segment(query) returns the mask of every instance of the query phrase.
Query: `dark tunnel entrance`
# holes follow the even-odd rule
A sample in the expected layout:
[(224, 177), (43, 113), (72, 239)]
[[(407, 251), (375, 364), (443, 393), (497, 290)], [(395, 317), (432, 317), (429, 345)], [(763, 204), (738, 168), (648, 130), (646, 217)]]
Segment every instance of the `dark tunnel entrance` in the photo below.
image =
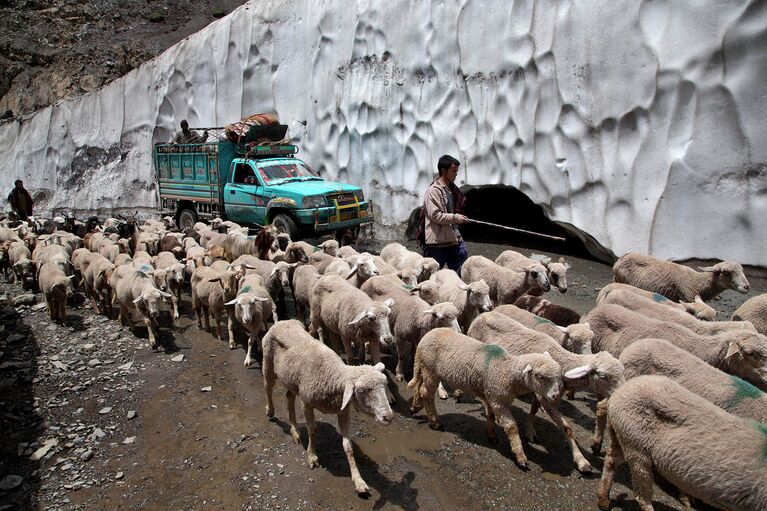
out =
[[(470, 218), (548, 235), (565, 238), (565, 241), (552, 240), (532, 235), (479, 224), (468, 224), (461, 227), (461, 232), (467, 241), (511, 245), (532, 251), (542, 251), (594, 260), (612, 264), (616, 259), (612, 252), (599, 244), (591, 235), (573, 226), (554, 222), (548, 218), (542, 207), (536, 204), (525, 194), (514, 187), (502, 185), (486, 185), (484, 186), (463, 186), (462, 190), (466, 196), (466, 215)], [(406, 235), (410, 239), (414, 239), (420, 207), (411, 214)]]

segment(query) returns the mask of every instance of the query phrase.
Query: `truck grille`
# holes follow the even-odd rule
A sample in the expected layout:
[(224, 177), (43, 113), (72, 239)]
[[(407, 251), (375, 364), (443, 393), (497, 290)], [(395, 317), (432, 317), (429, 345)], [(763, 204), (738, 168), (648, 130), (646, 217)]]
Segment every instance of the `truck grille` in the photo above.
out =
[(342, 193), (337, 193), (327, 194), (326, 198), (328, 205), (334, 205), (333, 201), (337, 201), (339, 206), (344, 205), (352, 204), (355, 202), (355, 198), (353, 192), (346, 192)]

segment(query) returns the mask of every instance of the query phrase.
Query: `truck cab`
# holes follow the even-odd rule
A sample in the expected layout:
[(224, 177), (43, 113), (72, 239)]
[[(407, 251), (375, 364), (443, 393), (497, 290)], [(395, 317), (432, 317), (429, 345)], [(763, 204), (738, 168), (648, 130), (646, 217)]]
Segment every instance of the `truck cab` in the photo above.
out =
[(295, 156), (297, 148), (291, 145), (271, 146), (238, 145), (228, 141), (222, 141), (215, 144), (156, 144), (155, 159), (162, 214), (173, 214), (181, 228), (189, 228), (199, 219), (209, 219), (217, 216), (245, 225), (264, 225), (272, 223), (280, 230), (297, 240), (301, 235), (357, 229), (360, 224), (372, 221), (361, 187), (348, 184), (326, 181), (310, 166)]

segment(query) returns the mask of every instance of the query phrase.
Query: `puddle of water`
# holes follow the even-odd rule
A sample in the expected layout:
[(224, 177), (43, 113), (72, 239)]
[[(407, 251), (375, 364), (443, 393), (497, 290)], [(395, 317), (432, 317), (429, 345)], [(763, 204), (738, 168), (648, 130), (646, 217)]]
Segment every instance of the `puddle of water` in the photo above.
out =
[(434, 431), (415, 431), (411, 432), (401, 431), (387, 431), (379, 437), (370, 436), (354, 439), (355, 443), (362, 452), (377, 464), (388, 464), (400, 457), (413, 461), (430, 468), (437, 468), (437, 464), (432, 461), (424, 452), (439, 451), (446, 440), (445, 433)]

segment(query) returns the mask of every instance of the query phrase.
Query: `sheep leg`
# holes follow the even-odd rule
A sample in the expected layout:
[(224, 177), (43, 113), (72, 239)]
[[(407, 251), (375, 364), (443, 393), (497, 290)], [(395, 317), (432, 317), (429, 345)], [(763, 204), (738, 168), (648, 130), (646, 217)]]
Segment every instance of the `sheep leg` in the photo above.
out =
[(615, 470), (624, 462), (622, 450), (615, 434), (612, 428), (609, 432), (611, 440), (604, 462), (604, 465), (597, 494), (598, 498), (598, 507), (603, 510), (609, 509), (610, 505), (610, 491), (614, 480)]
[(589, 473), (593, 471), (593, 469), (581, 452), (577, 443), (575, 440), (571, 427), (558, 410), (549, 403), (545, 402), (542, 405), (557, 427), (564, 433), (571, 448), (572, 449), (573, 459), (581, 473)]
[(221, 320), (221, 315), (217, 312), (213, 312), (213, 315), (216, 327), (216, 334), (219, 341), (222, 341), (223, 339)]
[(66, 300), (65, 298), (63, 299), (58, 301), (56, 305), (57, 309), (57, 315), (62, 325), (66, 324)]
[(314, 409), (310, 406), (304, 403), (303, 406), (303, 411), (307, 426), (308, 438), (308, 442), (306, 456), (306, 462), (310, 469), (312, 468), (319, 467), (319, 461), (315, 451), (317, 427), (314, 414)]
[[(251, 365), (253, 361), (252, 356), (251, 358), (252, 347), (257, 337), (257, 332), (251, 332), (248, 339), (248, 345), (247, 350), (246, 357), (244, 361), (244, 366), (247, 367)], [(234, 344), (230, 341), (230, 349), (234, 349)]]
[(430, 428), (437, 430), (442, 429), (439, 419), (434, 400), (434, 397), (438, 383), (433, 376), (426, 371), (422, 370), (422, 382), (419, 390), (421, 402), (425, 408)]
[(404, 381), (404, 370), (403, 370), (405, 355), (405, 349), (407, 345), (404, 338), (403, 340), (400, 336), (397, 336), (396, 341), (398, 357), (398, 362), (395, 371), (395, 377), (398, 382)]
[[(173, 311), (173, 318), (174, 322), (178, 322), (180, 316), (178, 308), (178, 303), (180, 299), (180, 296), (178, 297), (174, 294), (172, 294), (171, 299)], [(180, 291), (179, 294), (180, 295)]]
[(194, 310), (197, 323), (198, 329), (203, 329), (202, 318), (202, 307), (200, 302), (196, 299), (194, 295), (193, 296), (192, 303)]
[(608, 399), (598, 395), (600, 399), (597, 404), (596, 409), (596, 420), (595, 431), (592, 440), (591, 447), (592, 453), (597, 454), (601, 451), (603, 441), (603, 437), (607, 420), (607, 403)]
[(151, 348), (157, 347), (157, 343), (154, 331), (153, 323), (151, 318), (142, 315), (144, 322), (146, 326), (150, 343)]
[(273, 390), (276, 379), (274, 372), (273, 361), (271, 361), (269, 357), (264, 357), (264, 363), (262, 364), (263, 378), (267, 404), (266, 405), (266, 414), (269, 419), (274, 418)]
[(352, 444), (349, 437), (350, 423), (350, 407), (338, 414), (339, 429), (342, 439), (342, 445), (350, 467), (351, 477), (358, 495), (364, 495), (369, 494), (370, 490), (360, 474), (355, 461)]
[[(228, 319), (228, 346), (230, 350), (236, 349), (236, 345), (234, 331), (234, 319), (235, 321), (234, 311), (232, 311)], [(245, 329), (248, 333), (249, 337), (249, 343), (253, 343), (250, 339), (255, 334), (247, 325), (243, 325), (247, 327)]]
[(528, 461), (524, 451), (519, 433), (518, 427), (508, 406), (496, 403), (489, 402), (488, 404), (493, 408), (497, 410), (496, 414), (498, 422), (505, 432), (509, 441), (512, 452), (519, 467), (524, 470), (529, 470)]
[(653, 484), (652, 461), (647, 457), (639, 453), (634, 453), (637, 455), (628, 460), (631, 474), (632, 485), (636, 499), (641, 511), (653, 511), (652, 501), (653, 489)]
[(537, 398), (534, 397), (530, 407), (530, 411), (526, 420), (525, 436), (528, 441), (532, 443), (536, 442), (537, 438), (534, 426), (534, 420), (537, 413), (540, 408), (540, 404)]
[(49, 317), (51, 321), (55, 321), (55, 315), (56, 313), (52, 303), (51, 303), (50, 299), (46, 296), (45, 295), (44, 299), (49, 316)]
[[(352, 350), (351, 341), (348, 336), (342, 336), (341, 339), (343, 343), (344, 348), (346, 355), (346, 361), (347, 365), (355, 365), (355, 358)], [(363, 359), (364, 357), (364, 351), (363, 353)]]
[(205, 327), (205, 331), (210, 331), (210, 307), (203, 304), (201, 307), (202, 309), (203, 318)]
[(486, 433), (488, 440), (491, 444), (497, 444), (499, 441), (495, 429), (495, 415), (492, 408), (484, 398), (479, 398), (483, 405), (485, 409), (486, 423)]
[(286, 392), (287, 406), (289, 414), (290, 426), (291, 424), (290, 431), (293, 443), (300, 444), (300, 436), (298, 432), (295, 408), (295, 401), (296, 395), (288, 389)]
[[(372, 339), (369, 343), (369, 348), (373, 366), (374, 365), (380, 362), (380, 344), (378, 339)], [(363, 352), (361, 361), (363, 364), (365, 360), (364, 351)]]

